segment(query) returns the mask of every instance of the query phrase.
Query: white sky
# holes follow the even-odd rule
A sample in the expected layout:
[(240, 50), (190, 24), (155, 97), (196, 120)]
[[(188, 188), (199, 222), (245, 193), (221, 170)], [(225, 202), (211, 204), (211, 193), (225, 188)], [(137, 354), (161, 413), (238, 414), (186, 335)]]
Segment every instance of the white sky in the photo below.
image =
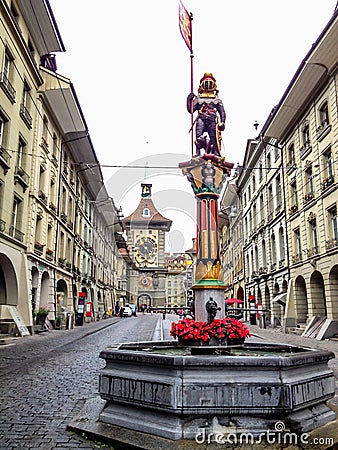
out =
[[(190, 54), (180, 34), (178, 24), (178, 0), (97, 0), (50, 0), (51, 5), (66, 49), (65, 53), (57, 54), (58, 73), (70, 78), (75, 87), (99, 161), (103, 165), (122, 165), (177, 166), (178, 162), (190, 159), (191, 149), (189, 130), (191, 118), (186, 110), (186, 97), (190, 90)], [(223, 133), (223, 157), (236, 164), (242, 163), (247, 139), (255, 137), (265, 122), (271, 110), (279, 101), (301, 62), (334, 12), (336, 0), (183, 0), (186, 9), (193, 14), (194, 90), (196, 94), (200, 79), (205, 72), (213, 72), (227, 114), (226, 127)], [(168, 250), (179, 251), (190, 248), (195, 232), (194, 216), (195, 206), (190, 185), (178, 170), (102, 168), (108, 191), (118, 205), (122, 205), (124, 216), (131, 214), (139, 203), (142, 182), (152, 183), (154, 203), (162, 214), (174, 221), (167, 243)], [(260, 125), (256, 133), (253, 123), (257, 120)]]

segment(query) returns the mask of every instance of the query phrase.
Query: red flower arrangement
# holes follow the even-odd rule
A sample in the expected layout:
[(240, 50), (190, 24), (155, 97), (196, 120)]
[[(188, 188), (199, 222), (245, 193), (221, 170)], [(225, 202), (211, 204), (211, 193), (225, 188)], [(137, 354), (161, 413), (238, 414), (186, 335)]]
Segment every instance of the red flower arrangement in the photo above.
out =
[(227, 317), (223, 319), (216, 319), (209, 325), (210, 331), (210, 337), (213, 337), (218, 340), (223, 339), (227, 337), (231, 339), (245, 339), (251, 336), (249, 329), (246, 324), (237, 319)]
[(205, 342), (209, 341), (209, 324), (206, 322), (197, 322), (192, 319), (186, 318), (178, 321), (177, 323), (175, 322), (172, 323), (170, 333), (172, 337), (178, 338), (184, 341), (193, 340), (201, 340)]
[(183, 341), (194, 340), (200, 340), (206, 342), (211, 338), (214, 338), (220, 340), (227, 338), (234, 339), (245, 339), (251, 336), (249, 329), (246, 324), (237, 319), (232, 318), (216, 319), (210, 324), (206, 322), (198, 322), (188, 318), (180, 320), (177, 323), (173, 322), (171, 326), (170, 335)]

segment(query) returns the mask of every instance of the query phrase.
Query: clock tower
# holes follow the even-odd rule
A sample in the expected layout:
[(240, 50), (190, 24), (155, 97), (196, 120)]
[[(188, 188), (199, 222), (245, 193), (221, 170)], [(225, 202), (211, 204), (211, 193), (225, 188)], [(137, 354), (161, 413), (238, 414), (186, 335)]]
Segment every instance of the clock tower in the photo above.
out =
[(151, 192), (152, 184), (141, 184), (141, 198), (138, 206), (134, 212), (129, 216), (123, 219), (123, 223), (126, 229), (128, 245), (132, 250), (132, 257), (134, 264), (134, 268), (130, 273), (130, 303), (137, 303), (138, 307), (145, 303), (148, 306), (163, 306), (166, 301), (165, 280), (166, 274), (164, 252), (165, 254), (165, 233), (169, 231), (172, 225), (172, 221), (164, 217), (159, 213), (154, 204), (152, 199)]

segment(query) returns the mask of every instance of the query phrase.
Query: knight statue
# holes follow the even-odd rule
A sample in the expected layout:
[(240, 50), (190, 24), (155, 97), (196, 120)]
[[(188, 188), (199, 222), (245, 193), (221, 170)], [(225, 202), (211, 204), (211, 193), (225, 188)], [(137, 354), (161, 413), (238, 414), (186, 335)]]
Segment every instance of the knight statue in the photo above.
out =
[[(205, 73), (203, 77), (201, 78), (197, 97), (194, 93), (190, 93), (187, 98), (187, 107), (189, 114), (198, 111), (198, 115), (196, 119), (196, 126), (195, 130), (196, 134), (196, 138), (195, 142), (196, 148), (196, 156), (200, 156), (203, 149), (208, 154), (213, 154), (217, 156), (221, 156), (221, 133), (224, 129), (226, 116), (223, 105), (222, 100), (218, 98), (218, 91), (215, 78), (213, 77), (212, 73)], [(209, 140), (205, 135), (206, 132), (209, 136)]]

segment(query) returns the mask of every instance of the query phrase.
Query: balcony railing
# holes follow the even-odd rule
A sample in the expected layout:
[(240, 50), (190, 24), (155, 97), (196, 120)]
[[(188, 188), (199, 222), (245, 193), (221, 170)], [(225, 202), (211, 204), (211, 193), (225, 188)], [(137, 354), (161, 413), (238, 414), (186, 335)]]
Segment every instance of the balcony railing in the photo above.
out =
[(29, 185), (29, 181), (30, 177), (21, 167), (16, 167), (15, 169), (15, 173), (14, 177), (15, 183), (19, 183), (24, 189), (25, 190), (27, 189)]
[(299, 205), (295, 204), (293, 205), (289, 208), (290, 215), (291, 214), (293, 214), (297, 212), (298, 210), (298, 206)]
[(44, 244), (41, 243), (37, 241), (34, 244), (34, 252), (40, 255), (42, 255), (43, 251)]
[(49, 150), (49, 145), (45, 137), (42, 136), (41, 139), (40, 145), (48, 154)]
[(46, 194), (41, 190), (39, 190), (38, 193), (38, 197), (43, 203), (47, 205), (48, 202), (48, 198)]
[(324, 179), (321, 183), (321, 190), (324, 191), (330, 187), (334, 182), (334, 176), (332, 175), (330, 175)]
[(9, 235), (15, 239), (23, 243), (24, 233), (22, 232), (18, 229), (13, 226), (11, 226), (9, 230)]
[(23, 103), (20, 106), (20, 116), (28, 128), (31, 129), (32, 127), (32, 118), (28, 110)]
[(3, 90), (11, 102), (12, 103), (16, 102), (15, 101), (16, 92), (4, 72), (2, 72), (0, 76), (0, 86)]
[(302, 259), (302, 258), (301, 254), (295, 254), (294, 256), (293, 254), (291, 259), (294, 264), (301, 261)]
[(331, 239), (327, 241), (326, 242), (326, 250), (330, 250), (338, 246), (338, 239), (332, 238), (334, 239)]
[(5, 175), (10, 168), (10, 162), (11, 156), (0, 144), (0, 164), (3, 168), (4, 170)]
[(304, 202), (307, 203), (312, 200), (314, 199), (314, 193), (312, 192), (308, 192), (310, 193), (306, 193), (304, 196)]
[(305, 158), (311, 151), (311, 148), (310, 141), (306, 141), (302, 147), (300, 148), (299, 153), (300, 151), (300, 156), (301, 158)]
[(316, 136), (319, 141), (323, 140), (325, 136), (329, 133), (331, 129), (331, 126), (326, 120), (321, 123), (321, 124), (316, 130)]
[(306, 250), (308, 257), (311, 257), (317, 255), (319, 252), (319, 250), (317, 246), (315, 246)]
[(66, 262), (66, 258), (60, 257), (59, 257), (58, 261), (60, 266), (63, 267), (64, 267)]
[(57, 210), (56, 204), (55, 206), (51, 201), (49, 204), (49, 206), (50, 210), (54, 212), (54, 214)]

